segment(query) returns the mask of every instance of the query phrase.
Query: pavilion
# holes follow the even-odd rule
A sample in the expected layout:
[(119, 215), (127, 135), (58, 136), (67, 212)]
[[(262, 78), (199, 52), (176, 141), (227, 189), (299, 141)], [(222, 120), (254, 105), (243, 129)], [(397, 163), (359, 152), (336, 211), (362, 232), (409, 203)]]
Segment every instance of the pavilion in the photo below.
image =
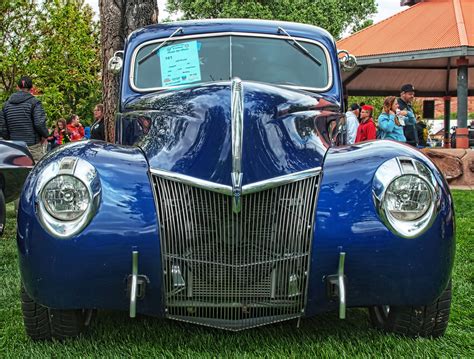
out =
[(458, 136), (467, 138), (468, 96), (474, 96), (474, 0), (400, 0), (400, 6), (409, 5), (410, 7), (399, 13), (337, 42), (338, 49), (344, 49), (357, 57), (357, 66), (353, 71), (343, 73), (342, 80), (347, 95), (358, 96), (377, 96), (398, 95), (403, 84), (408, 83), (414, 84), (417, 97), (443, 97), (445, 105), (445, 136), (449, 135), (449, 128), (451, 95), (457, 97), (457, 114)]

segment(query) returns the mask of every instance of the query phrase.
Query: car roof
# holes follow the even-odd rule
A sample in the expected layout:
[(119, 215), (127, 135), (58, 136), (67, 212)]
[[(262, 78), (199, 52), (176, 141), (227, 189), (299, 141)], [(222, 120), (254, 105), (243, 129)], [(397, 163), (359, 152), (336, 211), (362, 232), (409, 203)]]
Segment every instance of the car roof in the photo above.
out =
[(136, 44), (152, 39), (167, 37), (177, 30), (182, 27), (183, 33), (179, 35), (188, 35), (214, 33), (229, 32), (261, 33), (266, 34), (278, 34), (278, 28), (281, 27), (293, 36), (322, 41), (328, 43), (333, 43), (334, 40), (331, 34), (322, 28), (316, 26), (291, 22), (266, 20), (246, 19), (208, 19), (204, 20), (191, 20), (161, 23), (147, 26), (131, 33), (128, 39), (129, 43), (132, 42)]

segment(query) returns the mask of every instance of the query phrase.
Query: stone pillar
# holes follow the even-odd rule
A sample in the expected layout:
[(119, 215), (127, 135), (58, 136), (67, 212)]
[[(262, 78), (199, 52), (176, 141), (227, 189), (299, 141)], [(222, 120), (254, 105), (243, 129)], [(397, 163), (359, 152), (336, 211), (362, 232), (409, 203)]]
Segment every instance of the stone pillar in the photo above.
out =
[(451, 147), (450, 140), (450, 123), (451, 103), (451, 98), (450, 96), (446, 96), (443, 98), (444, 102), (444, 146), (445, 148), (449, 148)]

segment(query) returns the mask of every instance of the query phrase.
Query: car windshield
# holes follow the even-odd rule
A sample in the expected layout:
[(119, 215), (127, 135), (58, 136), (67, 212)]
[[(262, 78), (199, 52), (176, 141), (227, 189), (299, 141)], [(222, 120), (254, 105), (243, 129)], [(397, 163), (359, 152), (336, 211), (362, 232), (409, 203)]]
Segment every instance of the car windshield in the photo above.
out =
[[(330, 84), (329, 67), (326, 53), (320, 45), (303, 39), (297, 39), (314, 58), (307, 55), (289, 39), (285, 37), (277, 38), (240, 36), (229, 36), (209, 37), (171, 41), (158, 49), (159, 43), (155, 42), (140, 48), (134, 61), (133, 68), (133, 84), (136, 89), (145, 91), (149, 90), (203, 82), (227, 80), (237, 76), (243, 80), (248, 80), (322, 90), (327, 88)], [(157, 53), (150, 56), (151, 52)], [(315, 57), (320, 63), (315, 62)]]

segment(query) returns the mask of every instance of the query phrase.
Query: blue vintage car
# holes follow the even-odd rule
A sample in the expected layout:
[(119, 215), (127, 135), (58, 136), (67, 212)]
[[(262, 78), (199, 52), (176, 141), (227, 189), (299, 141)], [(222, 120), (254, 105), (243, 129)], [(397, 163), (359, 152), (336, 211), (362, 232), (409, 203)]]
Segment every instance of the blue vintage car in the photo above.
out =
[(344, 53), (340, 61), (333, 38), (321, 28), (293, 23), (249, 20), (205, 20), (154, 25), (131, 33), (123, 52), (112, 59), (110, 69), (120, 70), (121, 85), (115, 144), (93, 141), (70, 144), (48, 154), (32, 171), (22, 193), (18, 218), (18, 245), (22, 284), (22, 306), (26, 332), (32, 339), (63, 338), (78, 335), (89, 325), (94, 309), (127, 310), (132, 318), (138, 313), (231, 330), (239, 330), (334, 310), (344, 319), (347, 307), (367, 307), (372, 324), (381, 329), (412, 336), (434, 337), (443, 335), (448, 323), (451, 299), (450, 284), (455, 249), (453, 203), (447, 184), (433, 163), (415, 148), (389, 141), (374, 141), (348, 146), (342, 145), (340, 135), (343, 101), (340, 70), (354, 59)]

